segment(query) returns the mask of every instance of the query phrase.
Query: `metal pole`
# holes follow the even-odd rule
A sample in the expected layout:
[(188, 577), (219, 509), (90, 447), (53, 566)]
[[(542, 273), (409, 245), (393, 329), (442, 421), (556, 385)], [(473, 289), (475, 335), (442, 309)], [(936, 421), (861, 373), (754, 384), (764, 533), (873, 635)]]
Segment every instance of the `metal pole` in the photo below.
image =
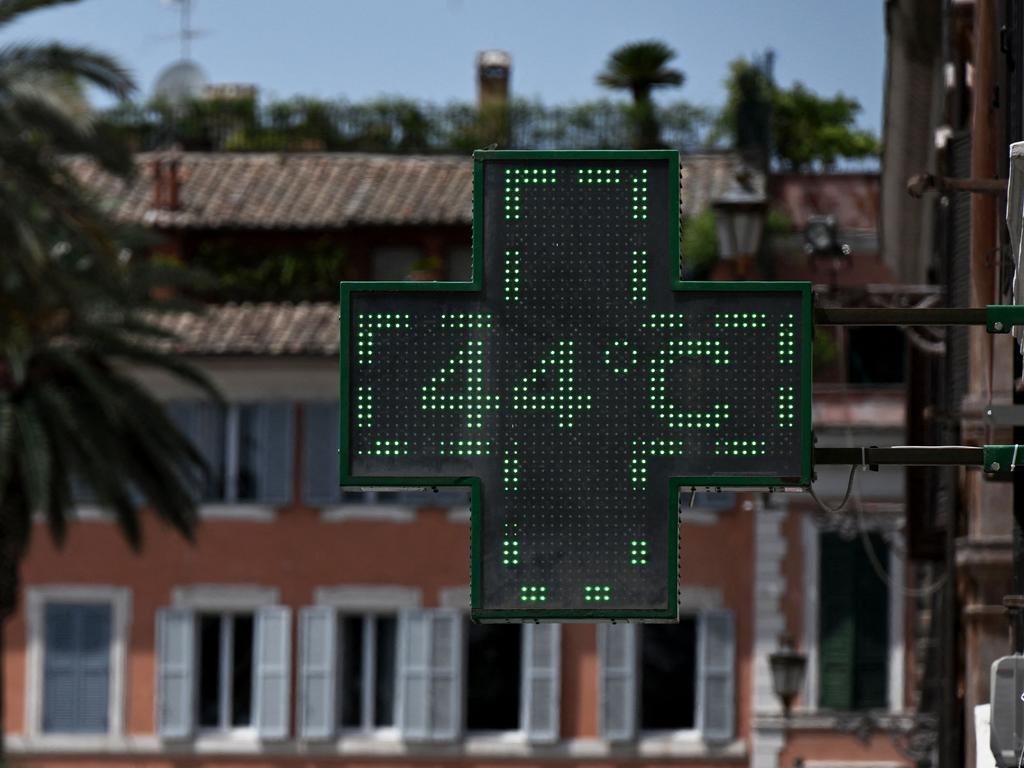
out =
[(817, 307), (814, 313), (815, 324), (820, 325), (890, 326), (969, 325), (986, 325), (987, 317), (986, 308), (835, 308)]

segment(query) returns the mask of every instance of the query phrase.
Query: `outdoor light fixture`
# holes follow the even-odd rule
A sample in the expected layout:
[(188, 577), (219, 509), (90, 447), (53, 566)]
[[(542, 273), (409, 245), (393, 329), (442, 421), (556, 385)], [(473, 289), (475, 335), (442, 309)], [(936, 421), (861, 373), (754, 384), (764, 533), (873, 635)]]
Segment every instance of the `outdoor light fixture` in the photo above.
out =
[(806, 655), (796, 650), (790, 637), (784, 636), (779, 639), (780, 648), (768, 656), (772, 677), (773, 691), (782, 703), (785, 717), (789, 716), (792, 703), (796, 696), (803, 687), (807, 661)]
[(804, 250), (810, 259), (812, 268), (816, 268), (822, 262), (830, 271), (831, 277), (830, 284), (834, 291), (838, 286), (838, 274), (841, 269), (849, 265), (851, 249), (848, 244), (839, 242), (836, 220), (832, 215), (816, 215), (808, 218), (804, 231)]
[(735, 264), (736, 277), (745, 277), (751, 262), (759, 249), (763, 232), (766, 203), (764, 195), (756, 191), (753, 187), (749, 173), (741, 171), (736, 176), (733, 184), (724, 194), (713, 201), (712, 206), (716, 215), (717, 238), (720, 257)]

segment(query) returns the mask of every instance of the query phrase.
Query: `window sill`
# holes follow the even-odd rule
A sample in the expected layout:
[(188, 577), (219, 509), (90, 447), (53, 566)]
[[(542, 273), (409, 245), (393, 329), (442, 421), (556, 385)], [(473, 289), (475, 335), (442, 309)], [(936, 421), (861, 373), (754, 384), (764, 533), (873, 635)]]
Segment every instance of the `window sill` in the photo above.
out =
[[(267, 522), (273, 522), (276, 518), (276, 507), (271, 505), (252, 503), (226, 503), (206, 502), (200, 504), (198, 511), (201, 519), (206, 520), (237, 520)], [(113, 522), (116, 518), (112, 512), (98, 505), (82, 504), (74, 507), (70, 516), (73, 520), (84, 522)], [(35, 517), (37, 522), (45, 522), (45, 516), (40, 515)]]
[(324, 508), (320, 515), (322, 521), (329, 522), (363, 521), (399, 523), (410, 523), (415, 520), (417, 511), (415, 507), (400, 505), (347, 504)]
[(882, 732), (903, 732), (912, 726), (914, 717), (912, 713), (882, 710), (814, 711), (799, 710), (794, 712), (787, 718), (779, 714), (760, 713), (754, 717), (753, 728), (760, 730), (800, 730), (854, 732), (857, 726), (863, 725)]
[(681, 740), (642, 737), (636, 742), (613, 744), (600, 739), (573, 739), (544, 744), (527, 742), (523, 733), (518, 731), (496, 736), (471, 736), (449, 743), (403, 741), (396, 732), (383, 729), (379, 732), (357, 735), (347, 735), (328, 741), (306, 741), (293, 738), (276, 742), (261, 741), (254, 735), (199, 735), (192, 739), (165, 740), (153, 735), (114, 736), (106, 735), (76, 737), (8, 734), (5, 745), (12, 754), (111, 754), (130, 755), (177, 754), (238, 755), (407, 757), (450, 758), (471, 757), (552, 759), (649, 758), (744, 761), (747, 757), (746, 744), (739, 740), (716, 746), (708, 745), (699, 739)]
[[(126, 748), (141, 747), (141, 743), (135, 746), (133, 738), (108, 733), (104, 734), (40, 734), (31, 735), (10, 734), (5, 736), (5, 747), (12, 752), (34, 753), (38, 752), (57, 753), (87, 753), (119, 751)], [(151, 741), (148, 737), (145, 741)]]
[(276, 518), (276, 508), (270, 505), (242, 503), (208, 503), (200, 506), (199, 511), (200, 518), (204, 520), (233, 520), (263, 522), (273, 522)]

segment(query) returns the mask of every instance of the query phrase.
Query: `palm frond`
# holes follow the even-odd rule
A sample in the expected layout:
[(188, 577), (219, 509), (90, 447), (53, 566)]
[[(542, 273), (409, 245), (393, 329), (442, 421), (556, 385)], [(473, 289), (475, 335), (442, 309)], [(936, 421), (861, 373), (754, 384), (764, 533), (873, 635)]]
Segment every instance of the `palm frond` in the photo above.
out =
[(33, 403), (29, 400), (23, 403), (15, 411), (15, 428), (19, 438), (18, 457), (19, 476), (27, 510), (30, 516), (44, 512), (50, 507), (51, 446), (49, 438), (40, 421)]
[(0, 48), (0, 82), (13, 83), (28, 77), (37, 78), (43, 75), (51, 77), (69, 77), (99, 88), (120, 99), (126, 99), (136, 88), (131, 74), (112, 57), (85, 46), (70, 46), (57, 43), (41, 44), (9, 44)]
[(0, 25), (6, 24), (14, 20), (19, 16), (32, 11), (79, 1), (77, 0), (0, 0)]

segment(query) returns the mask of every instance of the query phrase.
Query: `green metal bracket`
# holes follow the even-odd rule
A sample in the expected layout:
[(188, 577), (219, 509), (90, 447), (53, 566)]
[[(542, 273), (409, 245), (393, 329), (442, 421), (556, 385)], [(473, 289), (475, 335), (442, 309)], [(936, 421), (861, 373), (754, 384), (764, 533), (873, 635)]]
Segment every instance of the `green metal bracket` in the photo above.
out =
[(989, 333), (1009, 333), (1014, 325), (1024, 326), (1024, 305), (990, 305), (983, 308), (952, 308), (942, 307), (912, 308), (860, 307), (848, 308), (816, 307), (814, 317), (816, 325), (864, 326), (958, 326), (985, 325)]
[(863, 465), (870, 466), (887, 465), (910, 466), (957, 466), (980, 467), (988, 474), (1007, 475), (1019, 466), (1024, 470), (1024, 445), (986, 445), (982, 447), (966, 446), (911, 446), (854, 448), (850, 447), (814, 448), (814, 465)]
[(985, 309), (986, 326), (989, 333), (1009, 333), (1014, 325), (1024, 325), (1024, 306), (1014, 305), (988, 305)]
[(1024, 445), (985, 445), (983, 449), (983, 468), (985, 472), (998, 475), (1009, 474), (1024, 462)]

